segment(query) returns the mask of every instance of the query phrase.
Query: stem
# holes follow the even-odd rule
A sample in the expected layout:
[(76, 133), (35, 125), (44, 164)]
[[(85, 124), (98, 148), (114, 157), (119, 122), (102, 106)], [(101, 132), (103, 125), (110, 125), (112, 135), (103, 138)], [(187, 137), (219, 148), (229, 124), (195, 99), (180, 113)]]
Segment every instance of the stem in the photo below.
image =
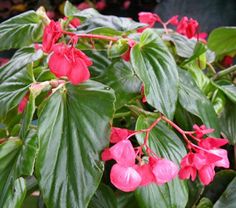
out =
[(76, 34), (72, 32), (64, 31), (63, 32), (64, 34), (72, 36), (76, 36), (80, 38), (87, 38), (94, 39), (92, 38), (97, 39), (106, 40), (115, 42), (119, 40), (118, 38), (114, 37), (107, 36), (103, 35), (91, 34)]
[(211, 66), (213, 65), (207, 62), (207, 65), (211, 71), (215, 74), (216, 74), (216, 72), (213, 66)]
[(184, 131), (178, 126), (173, 122), (165, 117), (163, 115), (161, 118), (173, 127), (183, 135), (185, 135), (185, 131)]
[(115, 114), (113, 118), (118, 118), (125, 117), (131, 115), (131, 114), (130, 110), (129, 112), (117, 113)]
[(164, 29), (166, 34), (168, 34), (167, 24), (166, 23), (162, 23)]
[(231, 73), (235, 71), (236, 71), (236, 65), (234, 65), (230, 67), (217, 73), (216, 75), (212, 77), (212, 80), (215, 80), (221, 77)]

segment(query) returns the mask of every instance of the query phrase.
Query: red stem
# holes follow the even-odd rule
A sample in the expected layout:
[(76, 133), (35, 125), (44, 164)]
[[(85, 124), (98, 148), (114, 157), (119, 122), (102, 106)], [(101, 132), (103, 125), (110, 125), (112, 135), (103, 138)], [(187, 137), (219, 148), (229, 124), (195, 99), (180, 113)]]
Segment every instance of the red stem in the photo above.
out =
[(93, 39), (91, 38), (98, 39), (99, 39), (111, 41), (115, 42), (118, 41), (118, 38), (114, 37), (107, 36), (103, 35), (91, 34), (76, 34), (72, 32), (64, 31), (63, 32), (64, 34), (72, 36), (76, 36), (80, 38), (88, 38)]

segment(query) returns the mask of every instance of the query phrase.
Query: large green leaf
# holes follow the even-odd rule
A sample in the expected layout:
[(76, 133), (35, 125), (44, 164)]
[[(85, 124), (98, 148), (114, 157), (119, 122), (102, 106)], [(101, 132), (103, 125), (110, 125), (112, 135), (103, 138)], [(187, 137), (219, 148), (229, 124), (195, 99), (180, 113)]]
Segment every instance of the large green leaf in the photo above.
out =
[(30, 73), (27, 67), (27, 64), (30, 64), (29, 67), (30, 67), (31, 63), (37, 60), (42, 57), (43, 52), (39, 49), (36, 53), (34, 49), (35, 48), (27, 47), (16, 52), (16, 53), (12, 58), (9, 63), (0, 68), (0, 107), (1, 105), (0, 112), (0, 117), (6, 115), (7, 112), (19, 104), (20, 101), (26, 93), (29, 87), (29, 86), (33, 81)]
[(28, 11), (26, 12), (11, 18), (5, 21), (0, 24), (0, 50), (5, 50), (13, 48), (19, 48), (24, 46), (28, 46), (33, 43), (40, 40), (42, 33), (43, 29), (42, 28), (42, 21), (38, 15), (33, 11)]
[(225, 107), (220, 119), (221, 127), (222, 131), (226, 136), (231, 144), (235, 145), (236, 143), (236, 108), (236, 104), (234, 103), (228, 102)]
[(135, 71), (144, 84), (145, 88), (145, 93), (148, 103), (164, 114), (172, 120), (175, 110), (178, 92), (178, 73), (175, 61), (169, 52), (167, 48), (164, 43), (157, 34), (150, 29), (143, 32), (140, 38), (140, 43), (136, 44), (131, 51), (131, 62), (133, 66)]
[(100, 184), (99, 188), (97, 190), (91, 200), (88, 207), (91, 208), (117, 208), (117, 200), (115, 195), (111, 188), (103, 184)]
[(220, 130), (220, 129), (217, 116), (212, 105), (202, 92), (198, 87), (192, 78), (189, 74), (189, 73), (180, 69), (179, 72), (180, 80), (179, 97), (179, 101), (182, 107), (184, 108), (191, 113), (199, 117), (206, 126), (209, 127), (214, 128), (215, 130), (212, 135), (217, 136), (218, 138)]
[(232, 102), (236, 103), (236, 86), (233, 84), (229, 84), (225, 85), (217, 85), (218, 88), (229, 98)]
[(94, 81), (90, 81), (76, 86), (68, 85), (55, 92), (45, 103), (39, 116), (39, 129), (38, 134), (40, 142), (40, 148), (37, 159), (36, 168), (40, 187), (44, 200), (48, 207), (74, 207), (86, 207), (98, 186), (103, 172), (103, 164), (100, 158), (100, 154), (104, 147), (108, 145), (109, 141), (109, 132), (114, 109), (114, 96), (113, 91), (104, 85)]
[(98, 77), (99, 78), (95, 79), (109, 86), (115, 91), (116, 99), (116, 109), (120, 108), (121, 107), (131, 101), (132, 99), (137, 98), (138, 95), (140, 95), (141, 83), (137, 76), (133, 73), (131, 64), (130, 63), (119, 60), (109, 66), (103, 75)]
[(236, 52), (236, 27), (221, 27), (212, 31), (208, 39), (208, 47), (215, 52), (216, 52), (217, 55), (228, 54), (232, 52)]
[[(185, 181), (181, 181), (180, 179), (176, 178), (170, 182), (160, 186), (153, 184), (140, 188), (136, 192), (136, 197), (139, 202), (140, 207), (147, 208), (168, 208), (173, 207), (178, 208), (182, 208), (186, 206), (188, 199), (188, 189)], [(149, 146), (156, 154), (160, 156), (171, 160), (177, 164), (179, 164), (182, 158), (186, 155), (186, 151), (184, 145), (175, 133), (163, 123), (159, 123), (151, 132), (148, 140)], [(148, 128), (154, 120), (153, 118), (143, 117), (145, 116), (140, 116), (137, 121), (136, 126), (137, 130)], [(137, 135), (138, 141), (143, 144), (143, 135)]]
[(236, 177), (234, 177), (234, 178), (231, 182), (227, 187), (226, 189), (221, 196), (214, 205), (213, 207), (216, 208), (235, 208), (236, 200)]

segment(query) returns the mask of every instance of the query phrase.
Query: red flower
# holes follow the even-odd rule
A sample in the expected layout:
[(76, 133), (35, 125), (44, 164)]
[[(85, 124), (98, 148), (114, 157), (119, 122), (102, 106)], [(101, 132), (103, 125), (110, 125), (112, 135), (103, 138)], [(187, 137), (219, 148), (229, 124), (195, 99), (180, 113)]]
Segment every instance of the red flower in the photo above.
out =
[(195, 37), (196, 34), (198, 29), (199, 23), (195, 20), (191, 18), (189, 20), (186, 16), (182, 18), (177, 26), (177, 30), (176, 31), (181, 34), (187, 36), (189, 38)]
[(29, 94), (27, 93), (22, 99), (19, 104), (18, 107), (18, 113), (23, 113), (26, 106), (28, 102), (29, 98)]
[(106, 8), (106, 4), (105, 0), (101, 0), (97, 2), (96, 5), (96, 9), (100, 11), (105, 9)]
[(193, 128), (195, 131), (196, 137), (200, 139), (206, 134), (208, 134), (214, 132), (214, 129), (208, 128), (207, 129), (205, 125), (203, 125), (199, 126), (195, 124), (194, 126), (193, 124)]
[(9, 59), (7, 58), (1, 58), (0, 56), (0, 66), (4, 65), (9, 62)]
[(88, 68), (92, 63), (90, 59), (81, 51), (71, 46), (66, 45), (62, 43), (60, 43), (53, 46), (53, 53), (50, 57), (49, 62), (48, 64), (51, 71), (53, 73), (59, 78), (63, 76), (66, 76), (70, 80), (72, 84), (77, 84), (85, 81), (89, 79), (90, 75)]
[(140, 186), (145, 186), (151, 183), (155, 183), (156, 181), (155, 177), (152, 171), (152, 169), (150, 165), (151, 164), (145, 164), (140, 166), (136, 166), (136, 168), (135, 168), (140, 175), (142, 179), (141, 184), (140, 182)]
[(221, 65), (227, 68), (228, 67), (230, 67), (233, 63), (233, 57), (228, 55), (227, 55), (225, 56), (224, 57), (222, 61), (221, 60)]
[(69, 26), (73, 28), (77, 28), (80, 24), (80, 22), (79, 18), (74, 18), (69, 22)]
[(43, 47), (43, 51), (47, 53), (51, 52), (53, 46), (56, 42), (61, 36), (62, 34), (62, 30), (61, 26), (59, 22), (54, 22), (52, 19), (50, 23), (50, 24), (46, 26), (44, 30), (42, 43)]
[(141, 32), (147, 28), (152, 28), (154, 26), (155, 22), (162, 22), (162, 21), (158, 15), (150, 12), (141, 12), (137, 15), (139, 16), (139, 21), (142, 23), (148, 24), (148, 26), (141, 28), (140, 28), (136, 31)]
[(112, 127), (111, 131), (110, 142), (113, 143), (117, 143), (121, 141), (126, 139), (127, 137), (133, 133), (134, 133), (134, 131), (122, 128), (114, 127)]
[(167, 25), (170, 24), (174, 25), (178, 25), (179, 21), (178, 20), (178, 15), (171, 17), (166, 23)]

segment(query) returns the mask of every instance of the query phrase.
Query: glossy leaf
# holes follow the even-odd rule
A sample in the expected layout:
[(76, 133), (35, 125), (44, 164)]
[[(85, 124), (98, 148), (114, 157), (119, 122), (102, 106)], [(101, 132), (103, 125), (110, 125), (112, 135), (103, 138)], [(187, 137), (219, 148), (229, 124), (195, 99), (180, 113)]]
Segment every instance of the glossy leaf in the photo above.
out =
[(223, 208), (221, 207), (228, 208), (234, 208), (236, 203), (236, 177), (234, 177), (234, 178), (231, 182), (227, 187), (226, 189), (221, 196), (214, 205), (213, 208)]
[(29, 11), (24, 13), (23, 13), (13, 17), (5, 21), (0, 24), (0, 50), (5, 50), (13, 48), (18, 48), (31, 45), (33, 43), (40, 40), (40, 39), (42, 35), (42, 21), (38, 15), (33, 11)]
[(7, 197), (13, 197), (14, 182), (18, 186), (17, 178), (23, 176), (32, 175), (34, 169), (34, 165), (37, 149), (37, 137), (34, 131), (30, 131), (24, 139), (24, 144), (21, 139), (17, 138), (12, 138), (0, 145), (0, 194), (1, 192), (0, 199), (0, 207), (4, 207), (2, 206), (5, 205)]
[(201, 199), (199, 203), (196, 207), (197, 208), (213, 208), (213, 204), (212, 203), (209, 199), (204, 197), (204, 198)]
[(115, 195), (112, 190), (112, 189), (107, 186), (103, 184), (100, 184), (99, 188), (97, 190), (91, 200), (89, 204), (88, 208), (117, 208), (117, 200)]
[(122, 39), (120, 40), (115, 43), (110, 47), (109, 46), (108, 53), (108, 57), (110, 58), (114, 58), (119, 57), (126, 52), (129, 48), (129, 47), (126, 40)]
[(27, 190), (25, 180), (22, 178), (20, 178), (16, 180), (14, 186), (14, 191), (11, 196), (11, 194), (10, 193), (7, 199), (6, 198), (6, 202), (3, 207), (4, 208), (21, 208), (26, 195)]
[(220, 119), (221, 127), (222, 131), (228, 139), (231, 144), (235, 145), (236, 143), (236, 108), (236, 104), (234, 103), (228, 102), (225, 107)]
[(100, 154), (104, 147), (108, 145), (109, 141), (110, 122), (113, 115), (113, 108), (114, 96), (112, 90), (103, 85), (93, 81), (91, 81), (75, 86), (69, 85), (55, 92), (46, 102), (39, 116), (39, 129), (38, 133), (40, 142), (40, 148), (37, 159), (36, 169), (40, 187), (44, 200), (48, 207), (74, 207), (87, 207), (90, 200), (98, 186), (103, 172), (103, 163), (100, 159)]
[(9, 63), (0, 68), (0, 107), (1, 105), (0, 112), (0, 116), (4, 116), (10, 110), (17, 106), (23, 97), (26, 93), (30, 84), (33, 82), (32, 79), (31, 75), (29, 73), (27, 68), (27, 64), (29, 64), (37, 60), (42, 57), (42, 51), (40, 50), (36, 52), (35, 52), (33, 48), (29, 47), (20, 50), (16, 52), (16, 53), (12, 58)]
[(218, 85), (217, 87), (229, 98), (232, 102), (236, 103), (236, 86), (233, 84), (230, 84), (226, 85)]
[(118, 208), (128, 208), (126, 207), (133, 208), (139, 208), (139, 205), (135, 197), (134, 192), (124, 192), (117, 194), (118, 196), (117, 195)]
[(219, 137), (219, 129), (220, 129), (217, 116), (211, 103), (210, 102), (201, 91), (188, 73), (188, 72), (181, 70), (179, 70), (180, 82), (179, 97), (179, 101), (181, 105), (184, 108), (191, 113), (199, 117), (206, 126), (209, 127), (213, 128), (216, 130), (211, 134), (217, 137)]
[[(157, 203), (159, 207), (166, 208), (172, 207), (181, 208), (186, 206), (188, 199), (188, 189), (186, 183), (177, 178), (161, 186), (154, 184), (149, 185), (138, 189), (135, 194), (141, 208), (145, 208), (147, 207), (152, 208), (156, 208)], [(183, 156), (186, 155), (186, 151), (184, 145), (175, 133), (163, 123), (160, 123), (151, 131), (148, 143), (150, 148), (159, 156), (169, 159), (175, 163), (179, 164)], [(136, 126), (137, 130), (148, 128), (154, 120), (153, 118), (143, 117), (145, 116), (140, 116), (137, 121)], [(137, 135), (138, 142), (143, 144), (144, 135)]]
[(117, 109), (128, 103), (139, 95), (140, 95), (141, 86), (141, 82), (140, 81), (135, 75), (131, 69), (132, 69), (132, 67), (130, 63), (120, 60), (119, 60), (110, 65), (102, 76), (99, 76), (96, 80), (101, 82), (109, 86), (115, 91), (116, 99), (115, 105)]
[(234, 52), (236, 52), (236, 37), (235, 39), (236, 33), (236, 27), (221, 27), (212, 31), (209, 36), (208, 41), (208, 47), (212, 50), (218, 55), (228, 54)]
[(140, 43), (134, 46), (131, 51), (131, 62), (134, 69), (139, 78), (141, 79), (144, 84), (144, 90), (146, 98), (148, 103), (164, 114), (172, 120), (175, 110), (177, 98), (178, 84), (178, 74), (176, 65), (174, 60), (164, 43), (156, 33), (149, 29), (143, 32), (140, 38)]

